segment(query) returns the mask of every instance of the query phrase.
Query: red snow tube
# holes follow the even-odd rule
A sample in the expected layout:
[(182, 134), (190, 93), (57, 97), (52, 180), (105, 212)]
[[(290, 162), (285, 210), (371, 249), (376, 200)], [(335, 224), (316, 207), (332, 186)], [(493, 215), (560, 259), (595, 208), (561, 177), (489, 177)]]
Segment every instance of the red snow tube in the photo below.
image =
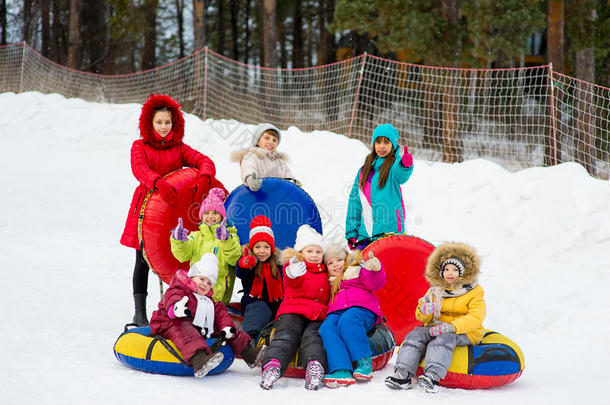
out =
[[(150, 267), (165, 283), (169, 284), (177, 269), (189, 269), (189, 262), (181, 263), (175, 258), (171, 252), (169, 239), (171, 231), (177, 224), (179, 216), (183, 218), (184, 227), (192, 232), (198, 230), (199, 219), (198, 215), (201, 201), (193, 202), (195, 191), (189, 187), (198, 175), (198, 170), (193, 168), (187, 168), (170, 173), (164, 177), (178, 192), (178, 203), (174, 207), (165, 202), (158, 191), (149, 193), (143, 203), (138, 223), (138, 238), (143, 247), (142, 249), (143, 255)], [(228, 193), (220, 181), (213, 177), (211, 187), (219, 187)], [(204, 190), (203, 199), (207, 196), (209, 190)]]
[(383, 288), (375, 292), (382, 312), (395, 336), (397, 344), (401, 344), (406, 334), (421, 323), (415, 319), (415, 311), (418, 299), (424, 295), (429, 287), (424, 275), (427, 259), (435, 248), (432, 244), (415, 236), (403, 235), (392, 235), (378, 239), (366, 247), (363, 252), (363, 257), (368, 257), (368, 252), (372, 251), (383, 263), (386, 274), (386, 282)]

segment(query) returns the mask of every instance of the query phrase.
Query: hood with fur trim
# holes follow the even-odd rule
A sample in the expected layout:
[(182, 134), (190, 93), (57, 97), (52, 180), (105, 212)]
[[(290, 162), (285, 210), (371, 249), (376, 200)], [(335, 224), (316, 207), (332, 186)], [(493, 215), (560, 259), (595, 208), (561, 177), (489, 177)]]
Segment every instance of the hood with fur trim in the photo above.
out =
[(299, 252), (293, 248), (285, 248), (279, 255), (279, 261), (282, 266), (289, 262), (291, 258), (296, 256), (297, 257), (297, 261), (304, 261), (304, 257), (302, 253)]
[(249, 148), (231, 152), (230, 157), (230, 161), (241, 163), (243, 159), (248, 153), (252, 153), (260, 160), (267, 158), (271, 160), (282, 160), (288, 162), (290, 158), (285, 154), (277, 151), (271, 152), (266, 150), (258, 147), (251, 147)]
[[(428, 259), (424, 276), (432, 287), (440, 287), (444, 289), (460, 287), (462, 285), (471, 284), (478, 280), (480, 270), (481, 260), (474, 248), (464, 243), (453, 242), (441, 245), (435, 249)], [(448, 284), (440, 275), (441, 265), (443, 262), (452, 257), (457, 257), (464, 265), (464, 273), (457, 282), (457, 286)]]
[[(156, 94), (152, 94), (143, 105), (139, 121), (139, 125), (140, 135), (146, 144), (150, 144), (159, 149), (164, 149), (181, 144), (184, 136), (184, 118), (178, 103), (170, 97), (166, 95)], [(164, 106), (170, 110), (172, 117), (172, 133), (164, 138), (154, 132), (152, 123), (155, 112)], [(171, 136), (171, 140), (166, 138)]]

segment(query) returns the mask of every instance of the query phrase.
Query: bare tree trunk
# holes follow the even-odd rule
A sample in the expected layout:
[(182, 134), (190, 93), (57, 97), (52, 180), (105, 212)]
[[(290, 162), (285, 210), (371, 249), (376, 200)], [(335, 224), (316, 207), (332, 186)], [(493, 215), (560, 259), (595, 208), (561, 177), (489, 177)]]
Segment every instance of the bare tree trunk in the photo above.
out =
[(226, 54), (225, 53), (225, 30), (224, 7), (224, 0), (218, 0), (217, 7), (218, 5), (217, 28), (217, 52), (222, 55)]
[(250, 45), (250, 30), (249, 23), (251, 7), (251, 0), (245, 0), (244, 10), (245, 16), (245, 21), (244, 25), (245, 33), (244, 56), (244, 63), (249, 63)]
[(69, 30), (68, 49), (68, 57), (67, 66), (77, 70), (80, 65), (79, 41), (80, 27), (79, 16), (80, 0), (70, 0)]
[(50, 59), (58, 63), (61, 63), (60, 48), (60, 29), (59, 8), (58, 4), (59, 0), (52, 0), (52, 14), (53, 16), (51, 21), (52, 25), (50, 32)]
[(324, 65), (332, 63), (336, 61), (336, 47), (334, 35), (328, 30), (328, 26), (333, 20), (334, 8), (335, 0), (319, 0), (319, 15), (320, 37), (320, 46), (318, 64)]
[(300, 1), (294, 1), (293, 32), (293, 41), (292, 64), (292, 68), (300, 68), (304, 67), (304, 56), (303, 52), (304, 48), (303, 33), (303, 19), (302, 6)]
[(107, 55), (107, 50), (105, 24), (105, 0), (98, 0), (88, 5), (85, 10), (87, 43), (88, 43), (89, 66), (85, 69), (98, 73), (102, 73), (102, 63)]
[(206, 46), (205, 29), (205, 7), (204, 0), (193, 0), (193, 21), (194, 47), (193, 51), (195, 52), (205, 47)]
[(39, 2), (41, 18), (41, 51), (42, 55), (48, 58), (50, 53), (50, 19), (49, 21), (50, 13), (50, 0), (40, 0)]
[(144, 17), (145, 29), (144, 31), (143, 46), (141, 64), (141, 70), (153, 69), (156, 65), (156, 18), (157, 14), (158, 0), (145, 0), (143, 5), (144, 9)]
[(277, 40), (278, 36), (277, 32), (276, 9), (276, 0), (262, 0), (263, 2), (262, 14), (263, 38), (264, 53), (263, 60), (263, 66), (275, 68), (278, 66), (277, 47)]
[(231, 27), (232, 37), (232, 58), (237, 61), (239, 58), (239, 52), (238, 43), (239, 38), (238, 21), (238, 9), (239, 5), (237, 0), (231, 0), (230, 3)]
[(31, 41), (31, 35), (32, 13), (31, 9), (32, 1), (30, 0), (24, 0), (23, 5), (23, 20), (22, 35), (23, 41), (29, 44)]
[(0, 3), (0, 27), (1, 31), (0, 38), (0, 45), (6, 45), (7, 43), (7, 11), (6, 0), (1, 0)]
[(548, 0), (548, 7), (547, 34), (547, 45), (548, 61), (553, 64), (553, 70), (562, 73), (564, 68), (564, 0)]
[(278, 37), (280, 50), (279, 57), (280, 68), (287, 68), (287, 62), (288, 58), (286, 42), (286, 25), (284, 21), (278, 21)]
[(314, 12), (312, 12), (312, 7), (308, 1), (304, 4), (306, 5), (305, 14), (305, 19), (307, 28), (306, 31), (306, 36), (304, 54), (304, 67), (313, 67), (314, 38), (313, 27)]
[(179, 57), (182, 58), (185, 56), (185, 52), (184, 29), (184, 14), (183, 16), (184, 8), (184, 0), (175, 0), (176, 14), (178, 29), (179, 53)]

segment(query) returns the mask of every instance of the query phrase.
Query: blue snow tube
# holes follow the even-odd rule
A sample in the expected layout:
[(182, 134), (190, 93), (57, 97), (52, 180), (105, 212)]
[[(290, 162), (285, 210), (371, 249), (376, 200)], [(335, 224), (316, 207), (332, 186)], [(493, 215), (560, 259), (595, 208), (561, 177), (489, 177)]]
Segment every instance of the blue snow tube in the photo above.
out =
[(231, 192), (225, 201), (227, 217), (237, 229), (237, 233), (242, 244), (247, 243), (249, 239), (250, 223), (253, 218), (258, 215), (264, 215), (270, 219), (274, 236), (276, 248), (281, 249), (294, 246), (297, 228), (304, 224), (308, 224), (322, 234), (322, 225), (320, 215), (314, 201), (303, 189), (292, 182), (281, 178), (270, 177), (262, 179), (262, 186), (257, 192), (253, 192), (243, 184)]
[[(152, 373), (181, 376), (193, 376), (194, 373), (192, 367), (186, 364), (179, 351), (171, 340), (150, 334), (150, 327), (141, 327), (131, 329), (121, 334), (115, 343), (114, 348), (114, 352), (117, 359), (121, 362), (132, 368)], [(209, 372), (208, 375), (218, 374), (226, 370), (233, 362), (234, 358), (234, 354), (230, 346), (224, 345), (220, 349), (224, 356), (223, 361), (216, 367)], [(211, 338), (206, 340), (210, 348), (217, 339)]]

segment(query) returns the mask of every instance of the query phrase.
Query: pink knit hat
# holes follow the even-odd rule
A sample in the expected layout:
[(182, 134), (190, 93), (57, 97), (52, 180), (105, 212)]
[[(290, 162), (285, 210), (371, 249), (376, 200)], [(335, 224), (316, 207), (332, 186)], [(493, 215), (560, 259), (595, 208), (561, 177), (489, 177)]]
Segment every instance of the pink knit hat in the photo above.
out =
[(226, 216), (226, 211), (223, 202), (225, 198), (225, 193), (221, 188), (215, 187), (210, 190), (207, 197), (203, 201), (199, 213), (199, 218), (202, 218), (203, 212), (210, 210), (214, 210), (220, 213), (223, 218), (227, 217)]

